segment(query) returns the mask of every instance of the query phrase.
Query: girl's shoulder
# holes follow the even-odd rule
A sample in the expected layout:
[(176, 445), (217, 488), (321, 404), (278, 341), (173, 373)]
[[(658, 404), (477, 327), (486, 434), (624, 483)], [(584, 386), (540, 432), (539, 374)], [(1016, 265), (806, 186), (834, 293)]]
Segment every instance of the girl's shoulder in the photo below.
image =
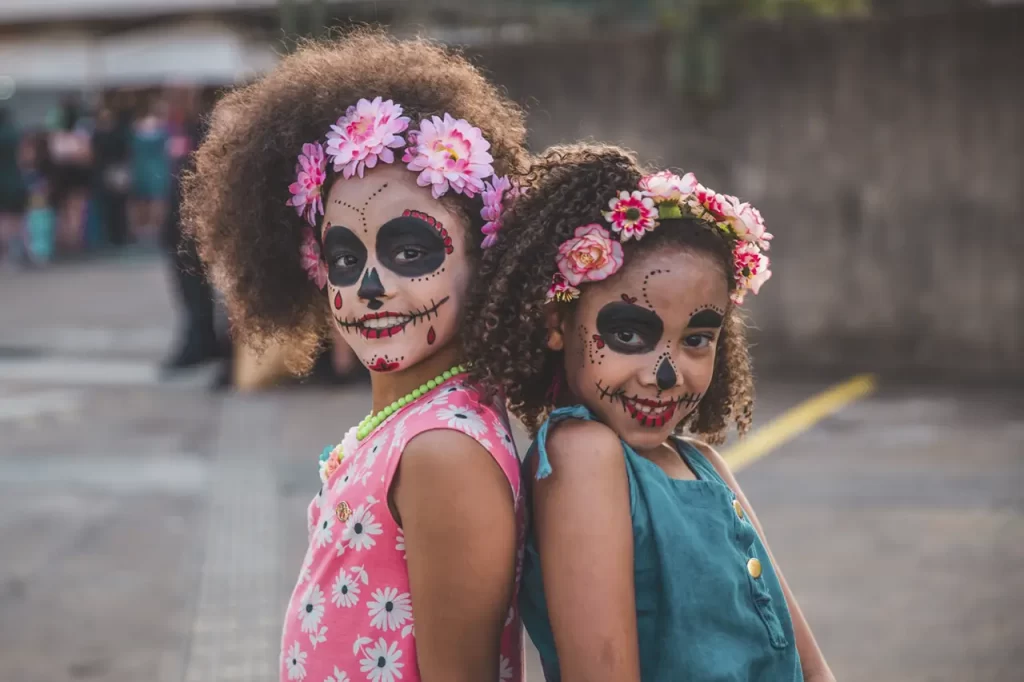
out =
[(626, 450), (617, 434), (608, 426), (595, 420), (589, 410), (582, 406), (556, 409), (540, 427), (532, 451), (537, 453), (535, 474), (538, 479), (545, 478), (558, 469), (563, 480), (605, 475), (618, 477), (624, 475)]

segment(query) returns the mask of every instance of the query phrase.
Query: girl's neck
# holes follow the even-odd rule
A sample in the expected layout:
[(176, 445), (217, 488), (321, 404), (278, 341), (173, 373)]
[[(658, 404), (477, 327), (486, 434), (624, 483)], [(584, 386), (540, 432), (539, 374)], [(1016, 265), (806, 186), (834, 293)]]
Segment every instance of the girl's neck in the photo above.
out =
[(372, 410), (375, 414), (400, 398), (410, 393), (428, 381), (459, 364), (463, 358), (462, 348), (455, 344), (450, 344), (419, 363), (407, 369), (389, 373), (373, 372), (371, 376), (372, 388)]

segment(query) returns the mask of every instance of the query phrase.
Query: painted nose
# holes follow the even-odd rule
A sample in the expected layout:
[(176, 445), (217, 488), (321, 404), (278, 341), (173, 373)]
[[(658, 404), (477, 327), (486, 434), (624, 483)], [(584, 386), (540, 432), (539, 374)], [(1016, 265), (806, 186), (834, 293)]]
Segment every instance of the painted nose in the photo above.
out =
[(385, 290), (381, 282), (378, 274), (376, 268), (370, 268), (364, 274), (359, 288), (357, 294), (359, 298), (368, 301), (367, 306), (372, 310), (377, 310), (383, 306), (383, 301), (378, 300), (385, 295)]
[(672, 365), (667, 357), (662, 359), (656, 371), (655, 377), (657, 385), (660, 390), (667, 390), (672, 388), (676, 385), (678, 380), (677, 375)]

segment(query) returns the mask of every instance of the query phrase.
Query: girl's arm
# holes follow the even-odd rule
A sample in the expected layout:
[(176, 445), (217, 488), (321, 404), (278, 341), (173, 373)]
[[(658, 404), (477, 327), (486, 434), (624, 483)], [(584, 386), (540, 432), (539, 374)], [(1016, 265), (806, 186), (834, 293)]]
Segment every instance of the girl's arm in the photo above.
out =
[(780, 567), (772, 555), (764, 532), (751, 505), (746, 498), (733, 474), (720, 454), (708, 445), (697, 441), (688, 441), (700, 450), (714, 466), (727, 485), (732, 489), (765, 546), (781, 584), (792, 619), (797, 647), (800, 656), (802, 671), (807, 682), (834, 682), (835, 679), (812, 633), (809, 625), (783, 575)]
[(605, 426), (592, 422), (567, 421), (553, 428), (546, 445), (554, 473), (534, 483), (533, 509), (547, 605), (564, 682), (641, 682), (635, 609), (633, 540), (628, 482), (620, 440)]
[(514, 590), (517, 534), (514, 504), (510, 483), (496, 461), (479, 443), (464, 434), (449, 430), (432, 430), (414, 437), (404, 450), (392, 487), (393, 510), (404, 532), (415, 624), (417, 661), (408, 661), (408, 666), (418, 665), (423, 682), (475, 682), (498, 679), (500, 640)]

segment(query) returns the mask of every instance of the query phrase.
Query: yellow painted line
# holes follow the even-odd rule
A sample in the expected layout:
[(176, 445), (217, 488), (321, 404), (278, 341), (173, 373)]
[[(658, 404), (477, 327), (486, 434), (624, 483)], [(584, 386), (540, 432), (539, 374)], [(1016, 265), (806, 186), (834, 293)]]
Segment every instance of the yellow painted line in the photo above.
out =
[(721, 454), (732, 470), (736, 471), (767, 455), (780, 445), (805, 432), (823, 419), (837, 412), (847, 405), (872, 393), (877, 387), (877, 379), (872, 373), (856, 376), (812, 397), (787, 411), (775, 420), (756, 430), (746, 438)]

